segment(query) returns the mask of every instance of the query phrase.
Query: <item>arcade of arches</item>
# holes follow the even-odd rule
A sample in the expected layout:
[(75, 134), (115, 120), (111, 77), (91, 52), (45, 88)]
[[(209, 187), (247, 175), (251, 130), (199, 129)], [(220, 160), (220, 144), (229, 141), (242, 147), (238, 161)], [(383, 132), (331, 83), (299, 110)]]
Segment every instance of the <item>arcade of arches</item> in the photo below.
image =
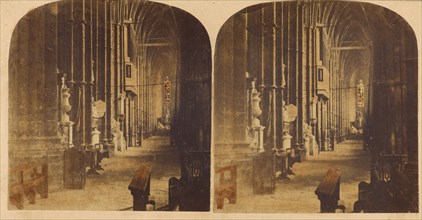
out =
[[(100, 204), (93, 209), (118, 210), (105, 205), (109, 200), (100, 201), (95, 195), (107, 193), (110, 198), (124, 198), (132, 205), (132, 195), (142, 192), (147, 204), (149, 194), (155, 195), (158, 210), (209, 211), (211, 198), (217, 212), (333, 212), (342, 206), (337, 204), (339, 185), (334, 184), (328, 196), (335, 200), (335, 205), (330, 201), (326, 207), (321, 196), (321, 206), (314, 191), (324, 176), (313, 176), (311, 172), (322, 164), (344, 179), (351, 173), (359, 173), (350, 183), (357, 195), (345, 203), (349, 212), (419, 212), (417, 109), (418, 56), (414, 32), (403, 18), (388, 9), (367, 3), (336, 1), (289, 1), (268, 3), (251, 6), (233, 15), (220, 29), (215, 48), (213, 83), (210, 39), (206, 30), (198, 20), (186, 12), (171, 6), (142, 0), (65, 0), (45, 5), (29, 12), (16, 26), (12, 37), (9, 61), (9, 207), (32, 209), (26, 202), (22, 208), (19, 188), (22, 184), (47, 171), (49, 198), (40, 201), (39, 209), (68, 209), (61, 202), (48, 205), (48, 201), (60, 201), (61, 191), (83, 189)], [(302, 198), (302, 193), (308, 193), (318, 204), (307, 209), (303, 195), (304, 207), (276, 202), (285, 195), (291, 195), (286, 202)], [(336, 159), (348, 164), (347, 159), (359, 155), (349, 170), (335, 170)], [(47, 169), (35, 169), (36, 175), (25, 170), (38, 163), (48, 163)], [(214, 167), (214, 193), (210, 191), (210, 164)], [(135, 173), (134, 181), (145, 183), (140, 191), (134, 190), (131, 180)], [(213, 144), (211, 148), (211, 103), (214, 105), (213, 126)], [(79, 200), (69, 202), (78, 210), (86, 207), (77, 207)], [(133, 206), (125, 210), (139, 208), (134, 199)], [(303, 192), (290, 191), (303, 186)], [(251, 207), (251, 200), (262, 202)], [(230, 172), (235, 179), (222, 175)], [(300, 187), (296, 178), (304, 180)], [(211, 149), (214, 156), (211, 164)]]

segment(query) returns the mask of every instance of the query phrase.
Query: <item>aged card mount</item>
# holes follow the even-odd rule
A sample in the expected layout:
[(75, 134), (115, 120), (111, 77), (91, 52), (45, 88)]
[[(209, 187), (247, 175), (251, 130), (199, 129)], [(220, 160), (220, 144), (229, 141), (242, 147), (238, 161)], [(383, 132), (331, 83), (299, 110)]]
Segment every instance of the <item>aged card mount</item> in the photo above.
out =
[[(204, 211), (209, 213), (279, 213), (356, 212), (382, 213), (419, 212), (418, 125), (418, 52), (414, 30), (402, 16), (376, 3), (331, 1), (291, 1), (259, 3), (246, 3), (221, 25), (216, 28), (195, 12), (171, 6), (185, 3), (137, 1), (96, 1), (81, 0), (50, 3), (30, 11), (15, 26), (8, 55), (9, 119), (8, 148), (9, 180), (14, 175), (22, 186), (20, 196), (8, 196), (8, 210), (135, 210), (128, 185), (143, 162), (151, 166), (148, 204), (152, 200), (155, 206), (140, 210), (159, 211)], [(336, 202), (318, 199), (321, 184), (334, 189)], [(330, 170), (339, 170), (337, 184), (324, 184), (331, 174)], [(58, 196), (70, 201), (84, 198), (78, 207), (75, 202), (57, 202)], [(44, 179), (48, 180), (48, 196), (43, 192)], [(120, 201), (93, 205), (94, 201)], [(105, 191), (110, 192), (107, 200), (100, 196)], [(249, 206), (251, 199), (259, 205)], [(84, 194), (95, 195), (88, 200)], [(215, 8), (224, 3), (216, 2)]]

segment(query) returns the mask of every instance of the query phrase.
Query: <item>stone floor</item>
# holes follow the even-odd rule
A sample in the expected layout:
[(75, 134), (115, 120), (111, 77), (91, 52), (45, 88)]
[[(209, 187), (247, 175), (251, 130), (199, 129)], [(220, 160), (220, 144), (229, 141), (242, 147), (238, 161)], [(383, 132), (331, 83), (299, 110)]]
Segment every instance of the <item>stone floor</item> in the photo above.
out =
[[(30, 205), (26, 200), (24, 210), (89, 210), (93, 211), (106, 210), (116, 211), (121, 210), (132, 210), (132, 197), (128, 187), (134, 173), (142, 162), (152, 165), (151, 184), (151, 196), (156, 202), (157, 209), (168, 204), (168, 179), (173, 176), (180, 177), (180, 167), (176, 148), (170, 146), (168, 136), (156, 136), (145, 140), (142, 147), (130, 148), (126, 151), (118, 152), (110, 159), (104, 159), (102, 163), (104, 170), (97, 176), (87, 177), (85, 189), (79, 190), (65, 190), (58, 192), (50, 193), (48, 199), (36, 198), (36, 204)], [(236, 204), (230, 204), (226, 201), (223, 209), (214, 209), (214, 212), (232, 212), (236, 213), (261, 212), (274, 213), (278, 212), (305, 213), (314, 213), (319, 212), (319, 201), (314, 192), (330, 166), (341, 170), (341, 179), (340, 196), (346, 207), (346, 212), (351, 212), (358, 195), (358, 183), (364, 180), (369, 181), (369, 152), (363, 151), (361, 141), (349, 140), (336, 145), (335, 151), (321, 152), (317, 157), (312, 157), (304, 162), (295, 164), (293, 170), (296, 175), (291, 177), (291, 179), (276, 183), (275, 193), (271, 195), (252, 195), (252, 187), (248, 185), (238, 185), (238, 199)], [(17, 209), (9, 203), (9, 210)]]
[[(316, 188), (325, 175), (328, 168), (332, 167), (340, 170), (341, 174), (340, 199), (343, 200), (346, 207), (346, 212), (353, 212), (353, 203), (358, 199), (358, 183), (361, 181), (369, 181), (370, 176), (369, 169), (369, 152), (362, 150), (362, 142), (355, 140), (348, 140), (335, 146), (335, 151), (324, 152), (301, 163), (295, 163), (293, 169), (295, 176), (290, 176), (292, 180), (277, 181), (274, 194), (270, 195), (260, 195), (252, 194), (252, 186), (246, 186), (238, 185), (238, 200), (236, 204), (229, 204), (226, 199), (223, 210), (214, 208), (214, 212), (233, 212), (237, 213), (244, 212), (256, 212), (273, 213), (277, 212), (290, 213), (316, 213), (320, 211), (320, 204), (314, 192)], [(239, 185), (243, 182), (238, 180)]]
[[(135, 172), (142, 162), (152, 165), (151, 180), (151, 196), (156, 202), (157, 209), (168, 204), (168, 195), (167, 191), (169, 178), (173, 176), (180, 178), (180, 170), (177, 149), (169, 145), (169, 136), (155, 136), (144, 140), (142, 147), (134, 147), (122, 152), (117, 152), (114, 157), (108, 159), (104, 159), (101, 164), (105, 171), (99, 171), (100, 175), (91, 176), (87, 177), (85, 189), (77, 190), (66, 190), (50, 193), (47, 199), (36, 198), (36, 204), (30, 205), (25, 199), (24, 210), (88, 210), (92, 211), (103, 210), (109, 210), (113, 211), (122, 210), (132, 210), (132, 196), (128, 188), (128, 186)], [(9, 210), (17, 209), (9, 201)]]

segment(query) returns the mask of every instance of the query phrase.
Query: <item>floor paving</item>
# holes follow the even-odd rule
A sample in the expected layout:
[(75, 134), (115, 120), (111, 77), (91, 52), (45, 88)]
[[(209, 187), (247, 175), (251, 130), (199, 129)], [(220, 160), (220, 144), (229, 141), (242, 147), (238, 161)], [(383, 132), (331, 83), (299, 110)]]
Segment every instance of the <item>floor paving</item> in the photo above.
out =
[[(151, 196), (156, 202), (157, 209), (168, 204), (168, 179), (173, 176), (180, 178), (180, 167), (177, 148), (170, 146), (168, 136), (155, 136), (144, 140), (142, 147), (135, 147), (116, 153), (114, 157), (102, 161), (103, 171), (99, 171), (100, 175), (89, 176), (86, 181), (85, 189), (75, 190), (66, 190), (50, 193), (47, 199), (36, 198), (36, 204), (29, 204), (25, 201), (25, 210), (106, 210), (115, 211), (119, 210), (132, 211), (132, 195), (127, 188), (136, 170), (143, 162), (152, 165), (151, 182)], [(344, 201), (346, 212), (351, 212), (353, 205), (358, 196), (358, 182), (363, 181), (369, 181), (369, 152), (362, 150), (362, 141), (354, 140), (349, 140), (336, 145), (335, 151), (322, 152), (318, 155), (303, 162), (294, 164), (293, 171), (295, 175), (290, 176), (290, 180), (277, 181), (274, 194), (266, 195), (252, 194), (252, 187), (239, 187), (237, 204), (230, 204), (226, 201), (223, 209), (213, 210), (217, 212), (246, 213), (250, 212), (269, 213), (319, 213), (320, 204), (314, 191), (324, 176), (328, 168), (332, 167), (341, 170), (340, 198)], [(9, 210), (17, 209), (9, 203)]]
[(363, 150), (362, 145), (362, 141), (356, 140), (347, 140), (335, 146), (335, 151), (320, 152), (320, 154), (301, 163), (295, 163), (293, 169), (294, 175), (289, 176), (290, 180), (277, 181), (274, 194), (264, 195), (252, 194), (252, 186), (244, 187), (239, 187), (237, 204), (230, 204), (225, 200), (224, 209), (215, 209), (215, 212), (229, 212), (240, 213), (245, 212), (280, 213), (318, 213), (320, 210), (320, 204), (316, 194), (315, 190), (327, 172), (328, 168), (335, 168), (341, 171), (340, 199), (343, 200), (346, 207), (346, 212), (353, 212), (353, 204), (358, 198), (358, 183), (361, 181), (369, 181), (370, 176), (369, 169), (369, 152)]
[[(144, 140), (142, 147), (132, 147), (120, 152), (116, 152), (114, 156), (109, 159), (105, 158), (102, 162), (103, 171), (99, 171), (99, 175), (92, 175), (87, 177), (86, 184), (84, 189), (67, 189), (57, 192), (49, 193), (49, 197), (46, 199), (37, 198), (35, 204), (29, 204), (25, 199), (24, 210), (88, 210), (92, 211), (105, 210), (117, 211), (118, 210), (132, 210), (132, 196), (128, 186), (135, 172), (143, 162), (152, 166), (151, 179), (151, 198), (155, 200), (157, 209), (168, 204), (168, 193), (167, 191), (169, 178), (173, 176), (180, 178), (180, 169), (178, 157), (177, 148), (170, 146), (169, 136), (154, 136)], [(17, 209), (9, 201), (9, 209)]]

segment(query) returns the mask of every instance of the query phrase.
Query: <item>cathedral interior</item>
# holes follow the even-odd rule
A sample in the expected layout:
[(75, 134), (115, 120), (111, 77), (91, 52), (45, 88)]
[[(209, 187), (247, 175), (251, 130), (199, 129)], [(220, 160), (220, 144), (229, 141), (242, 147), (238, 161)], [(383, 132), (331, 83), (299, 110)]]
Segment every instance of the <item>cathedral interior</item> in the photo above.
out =
[[(404, 19), (391, 10), (369, 3), (334, 1), (287, 1), (258, 4), (248, 7), (233, 15), (221, 28), (217, 37), (214, 67), (214, 108), (213, 121), (214, 135), (215, 196), (214, 210), (224, 212), (332, 212), (336, 211), (359, 212), (418, 212), (418, 187), (417, 90), (418, 73), (416, 39), (413, 31)], [(253, 207), (248, 206), (254, 200)]]
[(391, 10), (374, 4), (349, 1), (324, 1), (316, 0), (278, 1), (250, 6), (232, 15), (220, 29), (213, 49), (205, 26), (191, 14), (173, 6), (142, 0), (61, 0), (33, 9), (20, 19), (13, 32), (9, 54), (8, 159), (8, 210), (176, 211), (204, 211), (234, 213), (328, 213), (341, 212), (392, 213), (419, 213), (418, 86), (418, 51), (415, 33), (405, 19)]
[[(148, 153), (151, 145), (157, 145), (153, 159), (142, 159), (130, 167), (128, 171), (130, 178), (120, 186), (131, 203), (132, 197), (128, 187), (131, 178), (137, 181), (136, 193), (148, 200), (149, 191), (155, 182), (165, 182), (165, 190), (170, 177), (175, 191), (171, 196), (179, 199), (171, 206), (184, 210), (204, 211), (209, 210), (210, 192), (210, 158), (211, 62), (209, 37), (202, 24), (189, 14), (171, 6), (145, 1), (122, 1), (66, 0), (48, 4), (32, 10), (21, 19), (15, 28), (12, 38), (9, 63), (9, 156), (11, 200), (18, 208), (23, 208), (24, 199), (19, 190), (20, 183), (27, 182), (31, 185), (32, 176), (47, 173), (48, 187), (42, 191), (55, 192), (70, 189), (83, 189), (99, 176), (104, 176), (107, 171), (100, 163), (116, 156), (116, 166), (125, 163), (125, 154)], [(117, 181), (124, 177), (116, 173), (114, 177), (102, 182)], [(169, 167), (180, 167), (170, 172), (164, 172)], [(70, 208), (64, 204), (53, 208)], [(167, 200), (167, 194), (163, 194), (161, 200)], [(141, 169), (145, 163), (150, 169)], [(77, 198), (70, 203), (79, 203)], [(140, 173), (134, 173), (139, 167)], [(45, 170), (42, 163), (47, 163)], [(152, 183), (144, 185), (152, 179)]]

